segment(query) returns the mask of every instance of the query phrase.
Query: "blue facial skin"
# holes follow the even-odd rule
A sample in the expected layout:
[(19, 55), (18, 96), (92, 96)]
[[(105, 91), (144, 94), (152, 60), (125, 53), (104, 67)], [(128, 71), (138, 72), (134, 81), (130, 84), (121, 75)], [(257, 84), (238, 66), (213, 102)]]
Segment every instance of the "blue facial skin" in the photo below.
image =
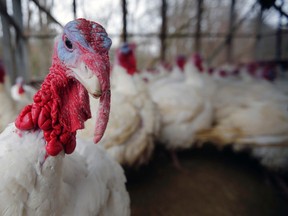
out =
[[(67, 65), (75, 65), (77, 61), (77, 60), (81, 54), (79, 49), (75, 49), (78, 43), (79, 44), (84, 48), (86, 49), (91, 53), (95, 53), (96, 55), (96, 51), (91, 47), (89, 45), (85, 39), (81, 32), (77, 27), (79, 25), (79, 21), (75, 20), (75, 21), (68, 22), (64, 28), (64, 34), (71, 42), (73, 46), (73, 47), (70, 51), (65, 45), (65, 39), (63, 42), (62, 38), (59, 40), (57, 49), (58, 51), (58, 55), (59, 59)], [(111, 39), (108, 37), (106, 33), (101, 33), (100, 31), (98, 34), (102, 36), (103, 40), (103, 47), (108, 50), (110, 47), (112, 43)], [(96, 24), (94, 24), (92, 28), (96, 28)]]
[(102, 36), (102, 39), (104, 39), (103, 42), (103, 44), (102, 44), (105, 49), (109, 50), (112, 44), (112, 40), (109, 38), (107, 34), (102, 32), (103, 33), (97, 33)]
[(95, 52), (89, 46), (77, 27), (78, 23), (77, 21), (70, 21), (64, 28), (64, 32), (63, 34), (71, 41), (72, 45), (73, 46), (71, 50), (67, 49), (62, 38), (61, 37), (58, 43), (58, 55), (59, 59), (67, 65), (75, 65), (77, 60), (80, 55), (80, 51), (79, 49), (75, 49), (76, 47), (76, 43), (74, 42), (77, 42), (92, 52)]
[(120, 51), (120, 52), (124, 54), (128, 54), (131, 50), (128, 43), (125, 43), (121, 46)]

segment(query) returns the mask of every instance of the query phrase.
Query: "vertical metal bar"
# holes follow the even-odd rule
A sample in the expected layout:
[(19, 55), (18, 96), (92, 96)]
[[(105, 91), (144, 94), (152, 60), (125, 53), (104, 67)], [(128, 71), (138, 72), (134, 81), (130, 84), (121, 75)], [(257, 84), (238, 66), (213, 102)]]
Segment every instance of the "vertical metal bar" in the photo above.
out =
[[(3, 51), (4, 55), (3, 56), (3, 60), (6, 71), (11, 81), (15, 79), (15, 68), (12, 66), (14, 65), (12, 59), (13, 59), (12, 50), (11, 39), (10, 26), (9, 22), (5, 16), (4, 16), (0, 13), (2, 27), (3, 33), (3, 41), (2, 39)], [(7, 10), (6, 1), (7, 0), (0, 0), (3, 5), (1, 6), (5, 7), (3, 9)]]
[(122, 12), (123, 18), (122, 16), (123, 22), (122, 37), (122, 41), (125, 42), (127, 42), (127, 12), (128, 14), (127, 9), (127, 2), (126, 0), (122, 0)]
[[(31, 80), (30, 79), (28, 71), (28, 54), (26, 40), (19, 35), (16, 35), (15, 48), (15, 54), (16, 66), (17, 74), (18, 76), (22, 76), (24, 78), (25, 82), (29, 82)], [(23, 28), (23, 20), (21, 4), (21, 0), (14, 0), (13, 3), (13, 17), (16, 23), (17, 23), (23, 33), (24, 26)], [(12, 82), (15, 80), (11, 80)]]
[(202, 19), (203, 5), (203, 1), (205, 0), (198, 0), (197, 3), (197, 20), (196, 29), (195, 42), (194, 40), (195, 44), (195, 51), (196, 53), (200, 53), (201, 51), (201, 25)]
[(162, 0), (161, 15), (162, 19), (162, 23), (160, 36), (161, 48), (160, 59), (163, 61), (165, 61), (166, 57), (166, 42), (167, 26), (167, 2), (166, 0)]
[(236, 0), (231, 0), (230, 14), (229, 17), (229, 31), (227, 39), (227, 44), (226, 42), (227, 48), (226, 56), (227, 62), (232, 62), (233, 58), (233, 29), (235, 18), (235, 6)]

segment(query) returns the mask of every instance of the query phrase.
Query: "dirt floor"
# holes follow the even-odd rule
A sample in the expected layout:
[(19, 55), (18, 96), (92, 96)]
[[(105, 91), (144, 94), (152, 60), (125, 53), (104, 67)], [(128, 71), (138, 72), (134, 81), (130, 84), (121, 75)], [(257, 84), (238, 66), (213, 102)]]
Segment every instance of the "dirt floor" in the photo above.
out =
[(147, 166), (142, 168), (137, 171), (126, 170), (126, 173), (128, 181), (127, 188), (130, 194), (131, 202), (132, 216), (204, 216), (284, 216), (288, 216), (288, 199), (283, 195), (282, 191), (276, 188), (266, 177), (264, 169), (254, 160), (250, 158), (248, 154), (235, 154), (229, 149), (219, 151), (213, 147), (209, 146), (203, 148), (179, 153), (179, 157), (182, 165), (187, 171), (177, 170), (172, 164), (172, 162), (168, 154), (162, 150), (157, 150), (153, 161)]

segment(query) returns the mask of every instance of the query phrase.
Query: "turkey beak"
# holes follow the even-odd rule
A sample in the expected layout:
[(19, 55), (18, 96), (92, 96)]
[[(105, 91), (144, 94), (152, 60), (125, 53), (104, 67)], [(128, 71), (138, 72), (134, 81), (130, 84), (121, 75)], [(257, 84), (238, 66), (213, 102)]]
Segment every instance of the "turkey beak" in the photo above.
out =
[(98, 98), (100, 97), (102, 93), (100, 83), (98, 78), (95, 72), (91, 69), (87, 65), (84, 61), (82, 61), (77, 69), (75, 68), (72, 69), (75, 75), (75, 77), (86, 89), (94, 98)]
[(94, 142), (96, 143), (100, 141), (106, 129), (109, 118), (110, 108), (110, 64), (108, 54), (103, 56), (98, 54), (92, 53), (88, 53), (82, 56), (83, 70), (87, 72), (88, 76), (84, 79), (79, 78), (79, 80), (91, 95), (92, 94), (94, 98), (100, 98), (99, 106), (98, 111), (98, 115), (96, 120), (96, 124), (94, 136)]

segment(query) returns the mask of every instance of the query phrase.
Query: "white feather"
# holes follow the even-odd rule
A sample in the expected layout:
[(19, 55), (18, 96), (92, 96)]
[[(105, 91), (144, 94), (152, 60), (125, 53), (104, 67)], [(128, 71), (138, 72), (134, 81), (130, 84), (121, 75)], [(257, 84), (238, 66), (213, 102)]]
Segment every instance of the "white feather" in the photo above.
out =
[[(148, 162), (152, 155), (154, 148), (154, 144), (153, 139), (159, 131), (159, 118), (156, 106), (149, 96), (148, 91), (144, 83), (139, 76), (135, 75), (134, 76), (128, 75), (122, 67), (116, 65), (113, 69), (111, 80), (111, 108), (109, 120), (107, 128), (103, 137), (99, 144), (103, 146), (112, 157), (117, 160), (120, 164), (130, 166), (139, 166)], [(79, 131), (78, 136), (87, 140), (92, 140), (95, 126), (96, 116), (92, 111), (92, 119), (86, 121), (84, 130)], [(97, 110), (98, 102), (94, 100), (91, 100), (91, 110)]]
[[(195, 142), (195, 135), (198, 131), (210, 128), (212, 123), (212, 107), (209, 98), (211, 94), (207, 86), (205, 86), (206, 81), (200, 74), (198, 75), (196, 69), (188, 64), (185, 65), (185, 80), (172, 78), (170, 76), (155, 83), (149, 88), (152, 99), (157, 105), (160, 112), (161, 120), (160, 134), (158, 140), (169, 149), (181, 149), (191, 147)], [(178, 73), (182, 73), (179, 70)]]
[(0, 171), (1, 175), (0, 194), (0, 215), (6, 216), (15, 215), (76, 215), (129, 215), (129, 197), (125, 188), (125, 178), (122, 168), (108, 156), (102, 148), (90, 142), (84, 142), (77, 139), (77, 147), (74, 153), (66, 156), (62, 153), (55, 157), (48, 157), (44, 163), (45, 141), (41, 131), (28, 132), (20, 131), (11, 123), (0, 136)]

